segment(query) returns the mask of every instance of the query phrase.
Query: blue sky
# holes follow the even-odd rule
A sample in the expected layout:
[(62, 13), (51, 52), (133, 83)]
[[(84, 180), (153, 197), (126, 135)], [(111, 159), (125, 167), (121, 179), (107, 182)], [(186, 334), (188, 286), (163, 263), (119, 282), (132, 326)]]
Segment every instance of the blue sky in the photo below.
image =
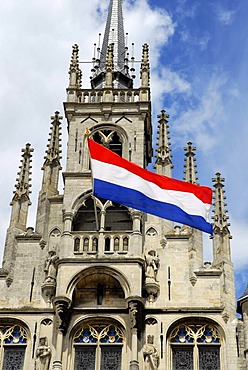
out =
[[(161, 109), (166, 109), (170, 116), (171, 145), (174, 167), (173, 177), (183, 178), (184, 147), (189, 140), (197, 147), (196, 155), (199, 183), (212, 186), (211, 179), (218, 170), (226, 178), (225, 187), (232, 234), (232, 253), (236, 274), (237, 296), (242, 294), (248, 281), (248, 252), (246, 237), (248, 226), (248, 176), (246, 171), (248, 154), (247, 137), (248, 98), (247, 69), (248, 51), (247, 24), (248, 2), (244, 0), (207, 1), (191, 0), (123, 0), (125, 31), (129, 33), (129, 43), (135, 42), (135, 57), (139, 59), (142, 44), (146, 42), (150, 45), (151, 81), (153, 108), (153, 126), (156, 133), (157, 115)], [(79, 43), (81, 61), (90, 61), (93, 55), (93, 44), (98, 41), (98, 33), (104, 30), (108, 0), (44, 0), (40, 2), (10, 0), (0, 4), (0, 39), (1, 47), (0, 70), (0, 127), (1, 157), (0, 170), (2, 174), (0, 181), (0, 250), (3, 250), (6, 230), (8, 226), (10, 213), (9, 203), (12, 197), (20, 159), (21, 148), (29, 141), (34, 148), (31, 200), (33, 204), (30, 208), (28, 226), (34, 226), (37, 198), (41, 183), (41, 168), (50, 129), (50, 117), (57, 109), (63, 114), (62, 102), (66, 99), (65, 90), (68, 84), (68, 70), (71, 54), (71, 45)], [(89, 86), (88, 78), (91, 64), (83, 64), (84, 86)], [(205, 258), (211, 259), (211, 244), (206, 237)], [(64, 119), (63, 138), (63, 155), (65, 159), (66, 141), (66, 124)]]

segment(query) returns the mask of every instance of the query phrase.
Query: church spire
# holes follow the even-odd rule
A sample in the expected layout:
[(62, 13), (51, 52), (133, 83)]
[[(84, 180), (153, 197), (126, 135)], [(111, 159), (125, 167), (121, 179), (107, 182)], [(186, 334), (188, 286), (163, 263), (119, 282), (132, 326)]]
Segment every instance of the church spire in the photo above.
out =
[(133, 88), (133, 81), (129, 74), (128, 59), (127, 48), (125, 44), (125, 38), (123, 20), (122, 4), (122, 0), (110, 0), (108, 15), (106, 24), (103, 42), (101, 51), (99, 47), (100, 54), (95, 67), (93, 70), (93, 75), (91, 82), (92, 88), (100, 88), (104, 87), (104, 79), (106, 72), (106, 66), (108, 59), (109, 45), (113, 45), (113, 75), (114, 87), (129, 88)]
[(26, 225), (28, 213), (28, 208), (31, 204), (30, 197), (29, 198), (31, 184), (30, 186), (29, 182), (30, 182), (32, 155), (33, 150), (28, 142), (25, 148), (22, 149), (23, 155), (22, 153), (22, 158), (20, 167), (20, 171), (18, 173), (17, 184), (15, 185), (16, 189), (14, 192), (14, 195), (11, 204), (13, 206), (12, 210), (11, 219), (11, 225), (15, 224), (19, 228), (26, 230)]
[(60, 155), (61, 151), (60, 149), (61, 145), (60, 143), (61, 139), (60, 136), (61, 126), (60, 128), (61, 122), (59, 121), (63, 118), (59, 114), (59, 112), (55, 112), (55, 115), (50, 118), (52, 119), (50, 137), (48, 141), (45, 159), (44, 163), (42, 167), (43, 173), (42, 187), (39, 193), (37, 212), (36, 226), (36, 230), (45, 240), (46, 236), (46, 220), (48, 216), (49, 208), (49, 197), (58, 195), (59, 170), (61, 170)]
[(224, 183), (224, 178), (222, 178), (220, 173), (216, 173), (216, 177), (212, 179), (214, 186), (214, 206), (213, 213), (214, 211), (213, 222), (213, 232), (214, 234), (213, 239), (214, 261), (217, 264), (226, 260), (230, 260), (230, 240), (232, 237), (230, 233), (228, 220), (229, 218), (227, 214), (225, 199), (226, 199), (225, 195), (224, 186), (223, 181)]
[(164, 110), (162, 110), (160, 115), (156, 116), (159, 118), (158, 133), (158, 145), (156, 159), (155, 164), (156, 172), (163, 175), (170, 177), (172, 176), (171, 171), (173, 167), (171, 159), (171, 155), (170, 142), (168, 121), (169, 115), (165, 113), (167, 112)]
[(109, 44), (114, 44), (113, 53), (114, 51), (114, 65), (115, 69), (120, 71), (124, 68), (125, 48), (125, 41), (123, 21), (122, 4), (122, 0), (110, 0), (110, 2), (107, 20), (104, 36), (100, 58), (100, 69), (104, 69), (107, 57), (107, 52)]
[(192, 145), (192, 142), (188, 142), (187, 145), (187, 147), (184, 147), (185, 153), (185, 162), (184, 169), (185, 167), (184, 175), (185, 173), (184, 180), (185, 181), (193, 184), (197, 184), (197, 181), (198, 179), (196, 175), (197, 174), (195, 162), (195, 155), (194, 151), (197, 149)]

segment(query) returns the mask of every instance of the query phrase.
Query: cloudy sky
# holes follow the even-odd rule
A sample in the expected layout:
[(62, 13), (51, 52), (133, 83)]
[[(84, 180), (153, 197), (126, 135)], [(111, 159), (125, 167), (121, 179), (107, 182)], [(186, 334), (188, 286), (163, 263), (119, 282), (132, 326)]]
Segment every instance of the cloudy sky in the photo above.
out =
[[(139, 59), (142, 44), (146, 42), (150, 45), (153, 111), (153, 123), (156, 128), (156, 115), (164, 108), (170, 115), (170, 126), (175, 178), (183, 179), (184, 147), (189, 140), (197, 147), (196, 154), (200, 184), (212, 186), (211, 179), (218, 170), (226, 180), (225, 187), (232, 234), (232, 256), (236, 273), (237, 296), (242, 294), (248, 281), (248, 252), (246, 237), (248, 226), (248, 175), (247, 170), (248, 148), (248, 102), (248, 62), (248, 27), (247, 22), (248, 2), (244, 0), (207, 1), (191, 0), (123, 0), (125, 32), (129, 33), (129, 43), (135, 42), (135, 57)], [(41, 184), (41, 170), (50, 128), (50, 117), (57, 109), (63, 115), (63, 102), (66, 98), (65, 90), (68, 84), (68, 70), (72, 44), (79, 44), (81, 62), (90, 62), (93, 55), (93, 44), (98, 42), (98, 34), (104, 32), (107, 11), (109, 0), (44, 0), (40, 1), (22, 0), (9, 0), (0, 4), (0, 43), (1, 47), (0, 68), (0, 140), (1, 144), (0, 179), (0, 250), (3, 250), (10, 214), (10, 206), (20, 159), (21, 150), (28, 141), (34, 147), (31, 204), (28, 225), (34, 227), (38, 192)], [(84, 87), (88, 87), (91, 63), (82, 63)], [(206, 237), (205, 259), (211, 258), (211, 244)], [(63, 119), (63, 156), (65, 159), (66, 123)]]

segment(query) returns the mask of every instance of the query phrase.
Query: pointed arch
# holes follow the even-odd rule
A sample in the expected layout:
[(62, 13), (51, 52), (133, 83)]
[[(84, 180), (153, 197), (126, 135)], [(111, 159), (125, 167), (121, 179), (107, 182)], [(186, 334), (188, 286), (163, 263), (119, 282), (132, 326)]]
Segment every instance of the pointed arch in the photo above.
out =
[(179, 370), (183, 366), (189, 369), (195, 370), (199, 368), (204, 370), (205, 369), (213, 368), (217, 370), (225, 370), (225, 364), (223, 363), (225, 347), (225, 334), (223, 328), (216, 321), (209, 318), (199, 317), (186, 317), (173, 321), (166, 334), (167, 352), (169, 354), (168, 359), (168, 369)]

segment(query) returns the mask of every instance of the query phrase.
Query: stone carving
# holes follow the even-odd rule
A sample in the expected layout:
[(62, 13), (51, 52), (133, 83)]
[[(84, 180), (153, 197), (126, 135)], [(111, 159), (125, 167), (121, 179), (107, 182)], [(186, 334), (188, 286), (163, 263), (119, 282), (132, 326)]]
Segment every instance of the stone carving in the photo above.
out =
[(157, 350), (153, 343), (154, 341), (154, 336), (148, 335), (147, 338), (147, 342), (144, 346), (143, 350), (145, 367), (143, 368), (146, 370), (157, 370), (159, 365), (159, 355)]
[(146, 278), (150, 278), (155, 280), (156, 282), (157, 280), (157, 274), (159, 266), (159, 259), (157, 255), (156, 251), (152, 250), (150, 251), (149, 251), (145, 258), (146, 262), (146, 270), (145, 274)]
[(47, 341), (47, 337), (41, 337), (39, 341), (39, 345), (36, 351), (36, 355), (35, 370), (49, 370), (49, 368), (51, 357), (51, 348), (48, 346)]
[(54, 229), (51, 233), (49, 239), (49, 249), (52, 250), (57, 250), (58, 252), (60, 239), (61, 238), (61, 234), (59, 230), (58, 229)]
[(71, 300), (67, 297), (64, 296), (54, 297), (53, 303), (55, 311), (57, 323), (57, 329), (63, 333), (64, 334), (65, 334), (67, 329), (70, 318), (71, 311), (70, 313)]
[(57, 270), (57, 266), (58, 256), (57, 256), (55, 251), (50, 251), (47, 253), (49, 253), (45, 263), (44, 271), (46, 275), (45, 278), (45, 282), (48, 283), (52, 282), (56, 282)]
[(41, 325), (48, 326), (50, 326), (52, 324), (52, 320), (47, 318), (48, 319), (43, 319), (41, 323)]
[(157, 235), (157, 231), (152, 227), (151, 227), (147, 230), (146, 234), (149, 236), (156, 236)]
[(131, 327), (133, 328), (137, 326), (137, 319), (138, 307), (137, 303), (133, 302), (130, 302), (129, 307), (129, 314), (131, 323)]

